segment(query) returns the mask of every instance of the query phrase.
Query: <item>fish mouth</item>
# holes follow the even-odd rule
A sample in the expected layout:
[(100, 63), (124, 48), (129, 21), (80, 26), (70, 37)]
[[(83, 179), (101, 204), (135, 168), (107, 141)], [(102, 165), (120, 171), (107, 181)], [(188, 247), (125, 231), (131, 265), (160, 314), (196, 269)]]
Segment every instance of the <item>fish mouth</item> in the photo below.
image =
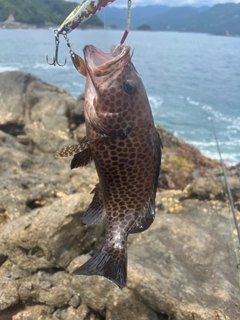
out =
[(119, 45), (117, 46), (112, 46), (109, 53), (106, 53), (97, 48), (92, 45), (86, 45), (83, 50), (86, 63), (88, 71), (93, 75), (98, 76), (105, 75), (113, 71), (113, 65), (115, 71), (123, 66), (130, 59), (126, 56), (130, 57), (129, 53), (131, 48), (128, 46)]

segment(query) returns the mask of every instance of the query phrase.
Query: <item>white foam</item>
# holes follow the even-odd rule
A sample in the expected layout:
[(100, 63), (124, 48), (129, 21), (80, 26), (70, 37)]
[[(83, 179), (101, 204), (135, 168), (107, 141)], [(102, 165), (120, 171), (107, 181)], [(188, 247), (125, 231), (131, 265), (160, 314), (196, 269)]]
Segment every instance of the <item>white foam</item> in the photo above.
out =
[[(45, 70), (53, 68), (53, 65), (49, 65), (46, 61), (45, 63), (37, 63), (31, 68), (36, 69), (43, 69)], [(66, 64), (63, 68), (66, 70), (68, 70), (71, 68), (67, 65)]]
[(154, 113), (156, 111), (158, 111), (159, 113), (159, 109), (163, 103), (163, 99), (159, 96), (148, 96), (149, 101), (152, 109)]
[(236, 119), (232, 119), (234, 118), (224, 116), (221, 112), (214, 110), (214, 108), (212, 106), (205, 104), (202, 106), (202, 110), (206, 111), (208, 114), (213, 116), (216, 121), (221, 122), (219, 121), (227, 122), (232, 124), (234, 123)]
[[(216, 146), (216, 142), (214, 141), (205, 142), (203, 141), (193, 141), (189, 140), (187, 141), (190, 145), (191, 144), (197, 147), (197, 148), (201, 148), (206, 147)], [(220, 142), (219, 142), (220, 144), (222, 143)]]
[(18, 67), (8, 66), (1, 66), (0, 64), (0, 72), (12, 71), (16, 71), (20, 69)]
[[(225, 163), (230, 166), (233, 166), (239, 163), (239, 155), (234, 153), (228, 154), (230, 153), (221, 153), (222, 158), (224, 162)], [(214, 152), (215, 151), (204, 150), (200, 150), (202, 154), (209, 158), (217, 160), (220, 160), (218, 151)]]
[(186, 98), (186, 99), (188, 103), (195, 106), (199, 106), (201, 104), (198, 102), (193, 100), (189, 97)]

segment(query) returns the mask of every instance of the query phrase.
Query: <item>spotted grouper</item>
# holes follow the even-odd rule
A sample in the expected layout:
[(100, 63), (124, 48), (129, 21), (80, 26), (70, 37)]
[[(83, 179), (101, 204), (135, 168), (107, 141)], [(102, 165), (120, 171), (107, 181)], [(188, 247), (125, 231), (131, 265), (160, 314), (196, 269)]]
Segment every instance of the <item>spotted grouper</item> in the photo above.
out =
[(83, 223), (89, 225), (99, 224), (106, 216), (106, 234), (103, 248), (84, 264), (75, 270), (73, 274), (78, 275), (96, 275), (103, 276), (112, 281), (122, 289), (126, 286), (127, 274), (127, 239), (129, 233), (138, 233), (144, 231), (152, 224), (155, 214), (155, 199), (161, 159), (161, 140), (158, 132), (155, 127), (151, 110), (145, 89), (140, 77), (131, 61), (130, 46), (112, 46), (110, 53), (105, 53), (91, 45), (84, 47), (84, 58), (81, 62), (81, 66), (85, 71), (81, 73), (86, 75), (85, 96), (85, 109), (86, 135), (78, 144), (65, 147), (59, 152), (58, 156), (74, 156), (71, 165), (71, 169), (90, 163), (93, 159), (99, 178), (99, 182), (93, 191), (94, 195), (92, 201), (82, 219)]

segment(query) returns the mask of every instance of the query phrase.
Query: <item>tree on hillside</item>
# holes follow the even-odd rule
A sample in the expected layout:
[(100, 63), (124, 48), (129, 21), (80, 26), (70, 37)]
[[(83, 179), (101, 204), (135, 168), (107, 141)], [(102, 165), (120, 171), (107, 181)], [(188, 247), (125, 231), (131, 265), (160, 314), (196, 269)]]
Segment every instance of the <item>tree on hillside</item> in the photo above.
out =
[(146, 30), (144, 31), (148, 30), (151, 30), (151, 27), (147, 24), (143, 24), (141, 25), (136, 29), (139, 30)]
[[(63, 0), (5, 0), (0, 0), (0, 21), (5, 21), (11, 13), (17, 22), (25, 23), (27, 24), (42, 25), (46, 23), (50, 23), (60, 25), (78, 4), (73, 2), (67, 2)], [(88, 25), (98, 27), (102, 27), (103, 23), (97, 16), (94, 16), (84, 23), (85, 29)]]

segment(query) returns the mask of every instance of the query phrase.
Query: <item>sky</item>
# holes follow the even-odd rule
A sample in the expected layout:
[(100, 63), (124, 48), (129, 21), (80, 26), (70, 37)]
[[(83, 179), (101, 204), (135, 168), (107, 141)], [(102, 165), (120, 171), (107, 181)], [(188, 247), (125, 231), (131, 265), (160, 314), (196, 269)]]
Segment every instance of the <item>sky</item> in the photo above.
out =
[[(240, 3), (240, 0), (132, 0), (132, 7), (137, 6), (143, 6), (157, 4), (161, 5), (174, 6), (183, 6), (187, 5), (196, 6), (203, 6), (208, 5), (206, 6), (211, 6), (218, 3), (218, 4), (229, 3), (229, 2), (234, 3)], [(124, 7), (128, 6), (127, 5), (127, 1), (129, 0), (115, 0), (115, 2), (109, 5), (113, 6)], [(82, 2), (82, 0), (68, 0), (66, 1)]]
[[(188, 5), (199, 6), (203, 6), (208, 5), (206, 6), (211, 6), (215, 4), (230, 3), (228, 2), (235, 3), (240, 3), (240, 0), (191, 0), (132, 0), (132, 6), (140, 6), (153, 4), (157, 4), (171, 6), (179, 6)], [(116, 0), (114, 4), (123, 7), (127, 5), (127, 0)]]

